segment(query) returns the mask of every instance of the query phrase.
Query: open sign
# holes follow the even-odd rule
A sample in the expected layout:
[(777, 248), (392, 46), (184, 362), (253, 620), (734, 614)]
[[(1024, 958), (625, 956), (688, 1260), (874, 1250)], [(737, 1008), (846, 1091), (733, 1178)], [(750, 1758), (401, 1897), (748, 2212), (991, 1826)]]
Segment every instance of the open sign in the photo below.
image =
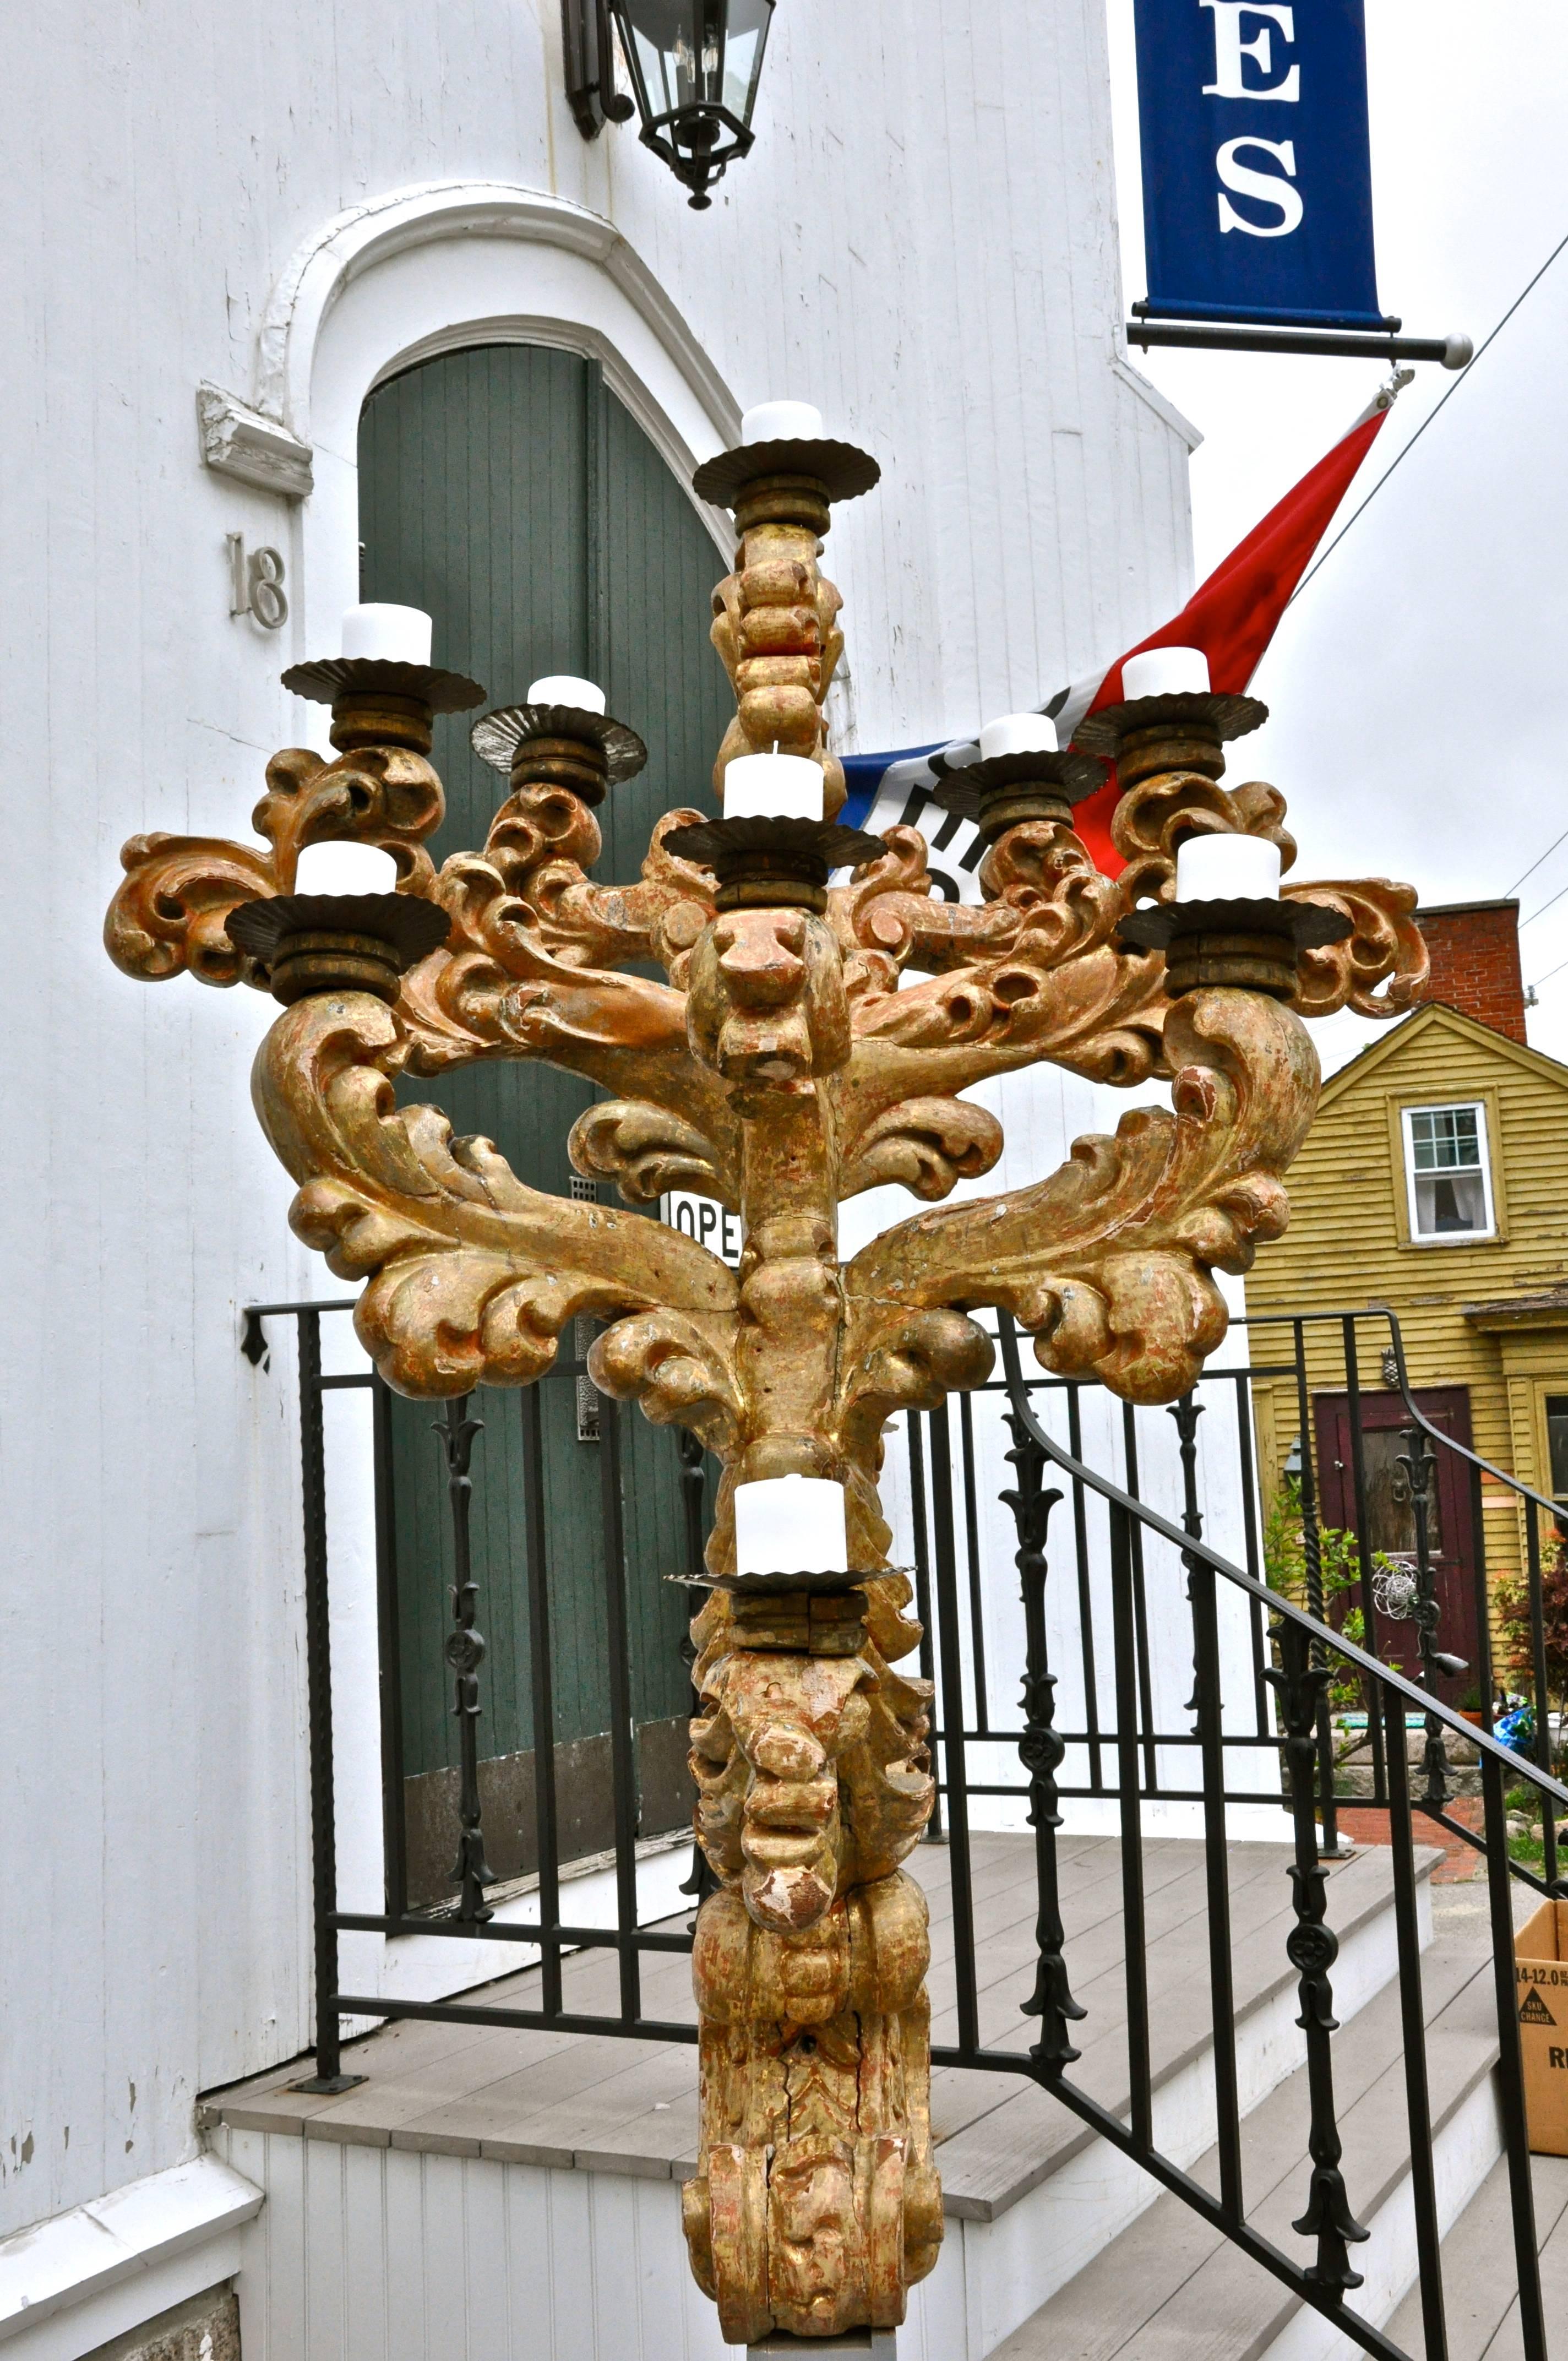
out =
[(738, 1268), (743, 1239), (741, 1218), (714, 1200), (690, 1191), (669, 1191), (660, 1200), (661, 1218), (669, 1225), (681, 1230), (720, 1257), (729, 1267)]

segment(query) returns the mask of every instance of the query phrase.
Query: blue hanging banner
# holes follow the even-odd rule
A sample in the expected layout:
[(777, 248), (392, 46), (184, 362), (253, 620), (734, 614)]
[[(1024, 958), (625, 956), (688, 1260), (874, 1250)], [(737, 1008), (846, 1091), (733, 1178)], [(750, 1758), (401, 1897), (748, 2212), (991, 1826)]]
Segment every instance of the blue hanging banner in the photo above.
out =
[(1353, 328), (1387, 327), (1376, 296), (1372, 220), (1364, 0), (1135, 0), (1147, 302), (1133, 308), (1145, 316)]

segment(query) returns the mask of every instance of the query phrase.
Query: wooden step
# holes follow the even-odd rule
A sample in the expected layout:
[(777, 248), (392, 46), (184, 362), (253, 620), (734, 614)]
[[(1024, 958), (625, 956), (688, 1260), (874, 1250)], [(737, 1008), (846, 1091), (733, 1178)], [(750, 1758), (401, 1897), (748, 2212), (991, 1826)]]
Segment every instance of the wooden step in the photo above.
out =
[[(997, 2361), (1259, 2361), (1272, 2354), (1297, 2361), (1345, 2349), (1336, 2332), (1178, 2198), (1165, 2195), (997, 2348)], [(1354, 2213), (1372, 2235), (1352, 2257), (1367, 2281), (1351, 2302), (1380, 2323), (1403, 2294), (1415, 2267), (1408, 2193), (1408, 2148), (1398, 1991), (1390, 1987), (1333, 2037), (1335, 2092), (1346, 2185)], [(1492, 2078), (1497, 2043), (1489, 1954), (1470, 1930), (1440, 1938), (1422, 1958), (1433, 2139), (1449, 2208), (1457, 2212), (1489, 2169), (1501, 2144)], [(1243, 2125), (1244, 2182), (1247, 2220), (1288, 2254), (1310, 2264), (1313, 2248), (1289, 2227), (1304, 2210), (1310, 2169), (1305, 2068), (1279, 2086)], [(1195, 2177), (1217, 2191), (1218, 2158), (1212, 2150), (1195, 2167)]]
[[(1500, 2159), (1442, 2243), (1442, 2274), (1448, 2361), (1522, 2361), (1523, 2350), (1511, 2257), (1513, 2218), (1508, 2160)], [(1531, 2159), (1535, 2213), (1549, 2348), (1554, 2361), (1568, 2361), (1568, 2158), (1536, 2157)], [(1412, 2356), (1424, 2354), (1422, 2308), (1419, 2287), (1410, 2290), (1387, 2325), (1389, 2335)]]

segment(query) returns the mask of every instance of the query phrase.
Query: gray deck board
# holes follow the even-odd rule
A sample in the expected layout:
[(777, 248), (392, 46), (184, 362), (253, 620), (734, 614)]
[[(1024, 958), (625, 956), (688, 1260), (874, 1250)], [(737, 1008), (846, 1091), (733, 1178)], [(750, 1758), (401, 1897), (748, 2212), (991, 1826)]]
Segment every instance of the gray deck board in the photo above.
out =
[[(339, 2097), (288, 2091), (310, 2068), (300, 2062), (209, 2100), (204, 2118), (245, 2128), (532, 2163), (679, 2179), (691, 2169), (696, 2147), (696, 2048), (610, 2037), (399, 2021), (345, 2046), (345, 2069), (369, 2079)], [(939, 2068), (933, 2076), (933, 2125), (950, 2211), (988, 2218), (1009, 2206), (1094, 2135), (1031, 2081), (1004, 2072)], [(1063, 1839), (1058, 1856), (1072, 1988), (1091, 2013), (1078, 2037), (1085, 2057), (1073, 2077), (1106, 2105), (1125, 2104), (1125, 2024), (1120, 1842), (1110, 1837)], [(1156, 2070), (1164, 2076), (1205, 2045), (1211, 2035), (1202, 1846), (1162, 1838), (1143, 1848)], [(983, 1833), (971, 1843), (982, 2041), (1022, 2055), (1036, 2034), (1022, 2009), (1035, 1978), (1034, 1838)], [(1238, 2015), (1245, 2015), (1289, 1976), (1282, 1942), (1290, 1921), (1287, 1846), (1246, 1844), (1229, 1852)], [(956, 2039), (949, 1852), (928, 1844), (909, 1863), (932, 1904), (934, 2038)], [(613, 1949), (594, 1948), (563, 1960), (563, 2005), (578, 2013), (612, 2013), (619, 2005), (619, 1961)], [(1332, 1873), (1330, 1912), (1342, 1930), (1383, 1904), (1387, 1859), (1368, 1851)], [(641, 1955), (644, 2014), (692, 2023), (689, 1960), (678, 1953)], [(540, 1971), (529, 1967), (463, 1996), (478, 2006), (539, 2006)]]

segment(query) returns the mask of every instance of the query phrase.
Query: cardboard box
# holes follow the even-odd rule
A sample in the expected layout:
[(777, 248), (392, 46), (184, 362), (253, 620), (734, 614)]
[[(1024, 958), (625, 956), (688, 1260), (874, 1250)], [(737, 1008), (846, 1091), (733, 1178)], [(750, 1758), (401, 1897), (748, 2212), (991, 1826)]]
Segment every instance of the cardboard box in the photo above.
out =
[(1568, 2157), (1568, 1902), (1548, 1900), (1515, 1933), (1515, 1960), (1529, 2142), (1532, 2152)]

